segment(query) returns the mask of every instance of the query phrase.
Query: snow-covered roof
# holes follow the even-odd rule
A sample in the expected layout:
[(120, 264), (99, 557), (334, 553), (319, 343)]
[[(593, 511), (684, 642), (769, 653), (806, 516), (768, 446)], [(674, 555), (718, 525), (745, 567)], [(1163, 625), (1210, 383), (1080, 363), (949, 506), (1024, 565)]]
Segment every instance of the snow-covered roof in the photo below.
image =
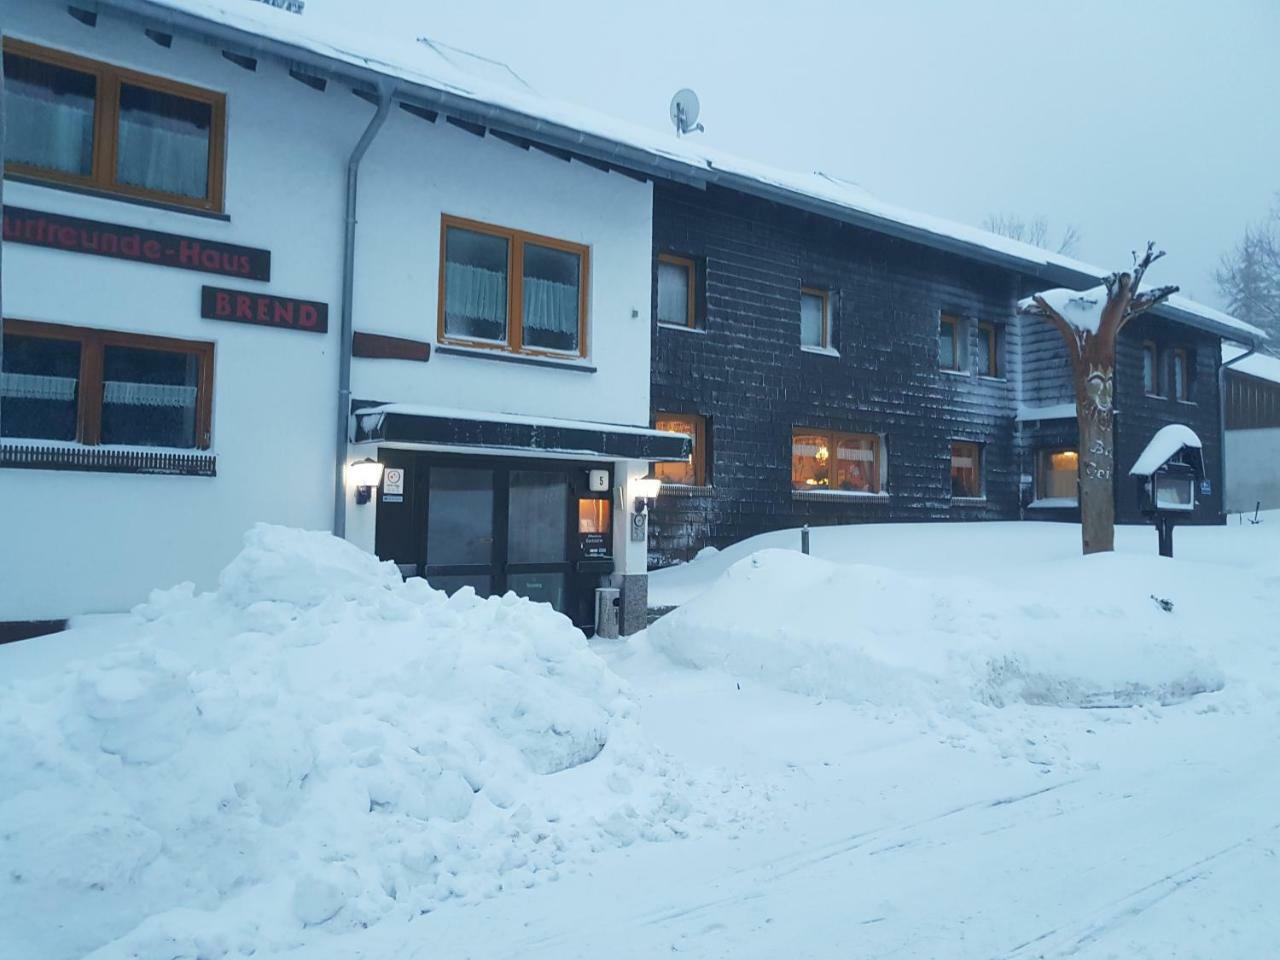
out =
[[(854, 183), (819, 172), (803, 173), (785, 171), (707, 147), (694, 138), (650, 130), (544, 96), (507, 78), (465, 68), (435, 47), (404, 34), (363, 30), (357, 21), (335, 24), (244, 0), (102, 0), (104, 5), (222, 37), (232, 33), (251, 46), (250, 38), (289, 48), (275, 52), (297, 58), (300, 51), (322, 59), (329, 70), (369, 82), (375, 76), (395, 83), (398, 96), (418, 96), (471, 113), (472, 118), (542, 134), (560, 146), (623, 165), (631, 164), (677, 180), (720, 184), (917, 242), (1082, 286), (1096, 282), (1111, 271), (983, 230), (885, 203)], [(1248, 341), (1266, 339), (1264, 332), (1214, 308), (1174, 295), (1157, 312), (1228, 337), (1234, 335)]]
[(1166, 462), (1186, 447), (1199, 451), (1202, 446), (1200, 438), (1191, 428), (1183, 424), (1169, 424), (1158, 430), (1133, 466), (1130, 471), (1131, 476), (1150, 476)]
[(642, 426), (535, 416), (505, 412), (455, 408), (423, 404), (397, 403), (383, 403), (357, 408), (353, 414), (360, 418), (373, 418), (389, 414), (406, 416), (435, 418), (580, 430), (586, 429), (619, 434), (625, 434), (648, 437), (667, 438), (673, 436), (672, 432)]
[[(1280, 358), (1260, 353), (1256, 353), (1230, 365), (1228, 370), (1280, 384)], [(1227, 363), (1236, 360), (1247, 352), (1244, 348), (1225, 342), (1222, 347), (1222, 362)]]
[(1077, 407), (1074, 401), (1047, 405), (1034, 405), (1020, 404), (1016, 416), (1016, 420), (1021, 422), (1066, 419), (1075, 419), (1077, 415)]

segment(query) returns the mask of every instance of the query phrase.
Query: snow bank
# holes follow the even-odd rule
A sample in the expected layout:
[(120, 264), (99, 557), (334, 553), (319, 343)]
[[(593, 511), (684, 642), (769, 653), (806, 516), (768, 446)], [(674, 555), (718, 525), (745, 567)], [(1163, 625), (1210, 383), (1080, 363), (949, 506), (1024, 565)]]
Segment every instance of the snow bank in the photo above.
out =
[(223, 571), (218, 592), (196, 596), (189, 584), (152, 595), (121, 628), (128, 640), (103, 656), (0, 692), (0, 888), (0, 926), (15, 956), (153, 959), (269, 954), (323, 934), (365, 927), (391, 915), (409, 917), (456, 898), (475, 899), (551, 877), (572, 852), (682, 835), (692, 786), (641, 740), (623, 684), (588, 647), (582, 634), (549, 607), (508, 596), (481, 600), (468, 590), (447, 598), (420, 580), (402, 582), (395, 568), (327, 535), (260, 525), (247, 535), (244, 551)]
[(1079, 707), (1174, 703), (1223, 686), (1221, 671), (1189, 645), (1189, 624), (1151, 599), (1164, 569), (1149, 559), (1113, 556), (1078, 559), (1041, 572), (1039, 581), (1005, 583), (957, 577), (920, 577), (870, 566), (834, 564), (792, 551), (766, 549), (735, 564), (709, 589), (655, 623), (648, 631), (649, 642), (675, 662), (691, 667), (722, 669), (738, 677), (798, 693), (890, 708), (966, 715), (975, 703), (996, 708), (1015, 703)]

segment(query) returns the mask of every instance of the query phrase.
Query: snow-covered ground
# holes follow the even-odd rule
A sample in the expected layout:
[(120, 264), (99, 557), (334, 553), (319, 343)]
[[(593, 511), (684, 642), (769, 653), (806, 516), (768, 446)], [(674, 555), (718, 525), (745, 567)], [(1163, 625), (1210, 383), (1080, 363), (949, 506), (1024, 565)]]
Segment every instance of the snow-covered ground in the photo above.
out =
[[(653, 587), (681, 604), (641, 637), (589, 646), (558, 615), (525, 601), (443, 597), (321, 536), (259, 528), (214, 595), (158, 594), (133, 617), (89, 623), (56, 639), (0, 648), (0, 767), (0, 956), (172, 958), (701, 957), (1262, 957), (1280, 943), (1280, 629), (1280, 514), (1262, 524), (1178, 530), (1175, 561), (1156, 559), (1152, 530), (1121, 529), (1117, 556), (1078, 558), (1078, 527), (1042, 524), (898, 525), (814, 530), (814, 557), (748, 543), (663, 573)], [(774, 534), (764, 546), (799, 546), (796, 534)]]

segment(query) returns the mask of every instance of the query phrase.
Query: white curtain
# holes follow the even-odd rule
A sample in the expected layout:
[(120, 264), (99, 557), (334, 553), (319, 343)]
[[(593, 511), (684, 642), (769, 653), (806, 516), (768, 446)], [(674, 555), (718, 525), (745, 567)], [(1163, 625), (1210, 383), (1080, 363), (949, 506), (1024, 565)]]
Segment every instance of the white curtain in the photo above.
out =
[(88, 109), (71, 104), (53, 102), (45, 99), (25, 96), (20, 88), (9, 91), (5, 99), (7, 158), (10, 162), (30, 165), (62, 172), (88, 175), (92, 168), (93, 114), (91, 104)]
[(76, 393), (77, 378), (7, 372), (0, 375), (0, 396), (12, 399), (56, 401), (73, 401)]
[(688, 323), (688, 298), (690, 274), (685, 267), (675, 264), (660, 262), (658, 274), (658, 319), (665, 323), (684, 325)]
[(195, 407), (197, 388), (193, 386), (117, 381), (104, 381), (103, 403), (136, 406), (167, 407)]
[(505, 273), (467, 264), (450, 261), (446, 263), (445, 278), (445, 298), (446, 324), (450, 332), (475, 335), (471, 321), (478, 320), (505, 327), (507, 292), (507, 279)]
[(578, 331), (579, 290), (576, 286), (539, 278), (525, 276), (523, 283), (523, 321), (525, 327), (544, 332), (576, 335)]
[(189, 197), (202, 198), (208, 195), (208, 171), (209, 141), (208, 132), (188, 125), (183, 130), (164, 118), (139, 110), (122, 110), (119, 125), (117, 176), (122, 183)]

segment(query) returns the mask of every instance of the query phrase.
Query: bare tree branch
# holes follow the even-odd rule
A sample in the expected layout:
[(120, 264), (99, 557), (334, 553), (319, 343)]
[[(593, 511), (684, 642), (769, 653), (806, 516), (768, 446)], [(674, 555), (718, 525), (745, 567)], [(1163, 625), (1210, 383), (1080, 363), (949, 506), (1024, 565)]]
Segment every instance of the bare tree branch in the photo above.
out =
[(1164, 250), (1156, 251), (1154, 241), (1149, 241), (1144, 256), (1139, 260), (1135, 250), (1133, 255), (1135, 264), (1133, 277), (1132, 290), (1138, 290), (1144, 275), (1152, 263), (1166, 255)]
[(1123, 322), (1126, 322), (1133, 317), (1147, 311), (1163, 302), (1180, 289), (1177, 285), (1168, 285), (1137, 293), (1131, 299)]

